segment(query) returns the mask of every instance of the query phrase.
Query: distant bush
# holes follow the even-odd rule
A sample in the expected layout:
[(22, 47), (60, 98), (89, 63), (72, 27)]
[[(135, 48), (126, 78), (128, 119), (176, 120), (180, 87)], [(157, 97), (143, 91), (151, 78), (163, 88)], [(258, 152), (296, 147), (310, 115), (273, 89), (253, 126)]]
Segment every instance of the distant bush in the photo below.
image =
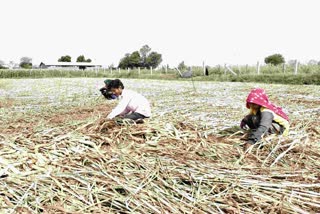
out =
[(277, 65), (285, 63), (285, 61), (284, 57), (280, 54), (275, 54), (271, 55), (265, 58), (265, 60), (264, 60), (266, 64), (267, 64)]
[(67, 55), (65, 56), (61, 56), (58, 60), (58, 62), (71, 62), (71, 56)]
[(26, 57), (22, 57), (20, 60), (20, 64), (19, 64), (21, 68), (27, 69), (31, 69), (32, 67), (32, 58)]

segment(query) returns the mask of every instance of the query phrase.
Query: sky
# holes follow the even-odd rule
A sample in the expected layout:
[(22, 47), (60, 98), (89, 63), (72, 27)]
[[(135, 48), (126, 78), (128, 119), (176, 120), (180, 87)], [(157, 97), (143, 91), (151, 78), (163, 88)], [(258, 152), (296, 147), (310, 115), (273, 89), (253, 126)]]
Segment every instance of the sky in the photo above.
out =
[(63, 55), (70, 55), (73, 62), (80, 55), (90, 58), (96, 63), (104, 65), (113, 65), (117, 66), (121, 58), (127, 53), (132, 53), (147, 44), (152, 50), (162, 54), (163, 64), (168, 64), (173, 67), (184, 61), (186, 65), (197, 65), (201, 66), (204, 61), (206, 65), (213, 66), (226, 63), (235, 65), (254, 64), (258, 61), (263, 62), (265, 57), (272, 54), (279, 53), (285, 57), (286, 61), (296, 59), (303, 63), (313, 59), (320, 61), (320, 15), (319, 11), (320, 1), (316, 0), (89, 0), (1, 0), (0, 23), (0, 59), (6, 62), (13, 61), (19, 63), (21, 57), (31, 57), (34, 65), (43, 62), (55, 62)]

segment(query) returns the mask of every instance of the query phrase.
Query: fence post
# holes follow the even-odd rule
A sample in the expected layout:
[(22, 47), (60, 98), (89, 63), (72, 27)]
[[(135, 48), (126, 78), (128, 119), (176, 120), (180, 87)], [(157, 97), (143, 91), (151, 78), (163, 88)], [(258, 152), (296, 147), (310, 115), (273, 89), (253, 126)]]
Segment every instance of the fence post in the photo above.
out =
[(257, 74), (260, 75), (260, 62), (258, 60), (257, 65)]
[(153, 69), (151, 65), (150, 70), (152, 76), (153, 74)]
[(120, 68), (118, 68), (119, 75), (121, 73)]
[(206, 76), (205, 62), (203, 60), (203, 75)]
[(139, 76), (140, 74), (141, 70), (140, 72), (140, 67), (138, 67), (138, 72)]
[(298, 60), (295, 61), (295, 65), (294, 74), (297, 75), (298, 73), (298, 63), (299, 65)]
[(128, 74), (130, 72), (130, 68), (128, 66), (127, 71)]

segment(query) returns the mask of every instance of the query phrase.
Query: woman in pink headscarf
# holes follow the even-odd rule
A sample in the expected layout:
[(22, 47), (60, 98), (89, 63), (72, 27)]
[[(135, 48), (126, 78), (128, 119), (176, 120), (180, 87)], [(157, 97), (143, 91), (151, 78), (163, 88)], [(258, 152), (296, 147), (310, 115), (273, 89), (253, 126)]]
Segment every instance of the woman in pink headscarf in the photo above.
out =
[(250, 109), (250, 113), (241, 121), (240, 127), (243, 129), (249, 128), (250, 130), (248, 138), (248, 142), (244, 145), (245, 151), (252, 145), (260, 140), (265, 133), (272, 134), (280, 134), (287, 135), (289, 128), (289, 119), (287, 115), (283, 112), (281, 108), (276, 106), (270, 102), (264, 90), (260, 88), (257, 88), (250, 91), (246, 101), (246, 108)]

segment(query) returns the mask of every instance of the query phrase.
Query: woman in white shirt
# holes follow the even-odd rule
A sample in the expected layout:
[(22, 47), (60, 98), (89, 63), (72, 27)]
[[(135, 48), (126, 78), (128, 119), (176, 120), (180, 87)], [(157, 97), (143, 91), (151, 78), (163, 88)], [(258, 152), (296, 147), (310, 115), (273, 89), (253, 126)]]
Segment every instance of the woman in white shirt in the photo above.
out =
[(116, 80), (113, 80), (109, 83), (108, 88), (112, 93), (118, 97), (119, 97), (120, 101), (118, 104), (107, 117), (108, 119), (112, 119), (118, 116), (136, 121), (139, 120), (150, 117), (151, 115), (151, 110), (149, 101), (143, 96), (140, 94), (134, 91), (128, 89), (124, 89), (124, 85), (123, 84), (119, 79), (114, 79)]

